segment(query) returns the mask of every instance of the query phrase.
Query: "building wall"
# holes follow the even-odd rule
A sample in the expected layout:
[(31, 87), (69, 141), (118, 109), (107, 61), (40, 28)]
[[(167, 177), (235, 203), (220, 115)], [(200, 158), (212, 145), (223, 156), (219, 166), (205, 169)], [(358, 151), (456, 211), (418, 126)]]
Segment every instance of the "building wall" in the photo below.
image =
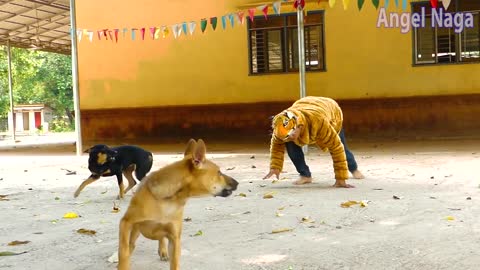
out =
[[(232, 130), (237, 122), (258, 122), (260, 117), (262, 132), (269, 127), (265, 118), (281, 110), (299, 96), (298, 74), (248, 76), (248, 48), (246, 25), (222, 30), (220, 20), (216, 32), (208, 25), (206, 33), (201, 34), (199, 20), (204, 17), (218, 16), (237, 10), (229, 0), (197, 1), (193, 0), (175, 1), (142, 0), (142, 5), (125, 0), (105, 0), (102, 5), (108, 7), (98, 16), (98, 0), (77, 1), (77, 24), (79, 28), (94, 29), (133, 27), (147, 27), (145, 40), (130, 41), (129, 35), (117, 43), (110, 41), (98, 41), (95, 33), (93, 43), (84, 37), (79, 46), (80, 100), (84, 140), (111, 138), (111, 134), (100, 130), (129, 130), (126, 135), (120, 131), (116, 136), (143, 137), (159, 133), (163, 127), (193, 135), (198, 134), (191, 123), (213, 123), (211, 132), (218, 130)], [(355, 124), (346, 124), (349, 129), (370, 132), (428, 125), (423, 119), (429, 115), (439, 122), (458, 127), (458, 118), (476, 108), (470, 102), (480, 100), (480, 76), (471, 76), (480, 73), (480, 64), (451, 65), (412, 67), (412, 34), (400, 34), (399, 29), (380, 29), (376, 27), (377, 12), (369, 1), (359, 13), (354, 1), (346, 12), (339, 1), (333, 9), (327, 8), (325, 14), (326, 72), (307, 73), (306, 78), (307, 94), (326, 96), (338, 99), (347, 111), (361, 110), (362, 115), (355, 115)], [(171, 35), (165, 39), (150, 40), (148, 27), (174, 24), (194, 20), (198, 23), (195, 35), (176, 39)], [(217, 104), (215, 108), (229, 111), (228, 116), (211, 113), (203, 105)], [(321, 9), (327, 5), (313, 1), (306, 4), (308, 10)], [(282, 13), (292, 12), (292, 3), (282, 6)], [(406, 108), (416, 108), (417, 112), (409, 116)], [(480, 128), (480, 124), (459, 120), (471, 126)], [(375, 124), (376, 120), (386, 119), (382, 125)], [(141, 131), (129, 128), (143, 125)], [(161, 117), (153, 117), (158, 111), (163, 113)], [(434, 110), (443, 110), (439, 117)], [(456, 102), (444, 97), (453, 96)], [(260, 113), (255, 106), (263, 106)], [(377, 104), (376, 110), (372, 109), (371, 104)], [(424, 103), (433, 105), (425, 109)], [(251, 116), (249, 110), (258, 111)], [(243, 3), (238, 0), (233, 4)]]

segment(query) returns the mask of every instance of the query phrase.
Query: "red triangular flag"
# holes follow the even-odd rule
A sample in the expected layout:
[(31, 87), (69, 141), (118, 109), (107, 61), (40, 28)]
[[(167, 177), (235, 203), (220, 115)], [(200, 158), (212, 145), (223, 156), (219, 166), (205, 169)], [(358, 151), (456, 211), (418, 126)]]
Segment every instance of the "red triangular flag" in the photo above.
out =
[(254, 20), (255, 9), (253, 8), (252, 8), (248, 10), (250, 21), (253, 22)]
[(438, 6), (438, 0), (430, 0), (430, 2), (433, 8), (437, 8)]
[(305, 0), (295, 0), (294, 4), (294, 8), (297, 9), (299, 5), (303, 8), (305, 7)]
[(263, 15), (264, 13), (265, 20), (267, 20), (268, 10), (268, 5), (264, 5), (266, 6), (262, 9)]
[(142, 40), (144, 40), (145, 32), (145, 28), (144, 27), (139, 30), (141, 30)]
[(114, 29), (115, 41), (118, 42), (118, 37), (119, 29)]
[(113, 39), (112, 30), (108, 30), (108, 34), (110, 38), (110, 39), (113, 43)]
[(103, 29), (103, 34), (106, 39), (107, 41), (108, 39), (107, 33), (108, 29)]
[(244, 22), (244, 11), (240, 11), (238, 12), (237, 13), (238, 19), (241, 24), (245, 23)]

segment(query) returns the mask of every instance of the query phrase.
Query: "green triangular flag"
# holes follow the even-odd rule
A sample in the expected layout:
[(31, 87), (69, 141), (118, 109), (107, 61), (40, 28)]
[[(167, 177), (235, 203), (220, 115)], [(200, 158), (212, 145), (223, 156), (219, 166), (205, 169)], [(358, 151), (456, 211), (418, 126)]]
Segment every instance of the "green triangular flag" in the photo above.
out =
[(362, 8), (365, 0), (358, 0), (358, 4), (359, 12)]
[(212, 26), (213, 30), (215, 30), (217, 25), (217, 17), (211, 17), (210, 20), (210, 22)]
[(207, 25), (207, 21), (206, 19), (202, 19), (201, 22), (201, 28), (202, 34), (206, 29)]
[(372, 2), (376, 9), (378, 9), (379, 5), (379, 2), (381, 1), (377, 0), (372, 0)]

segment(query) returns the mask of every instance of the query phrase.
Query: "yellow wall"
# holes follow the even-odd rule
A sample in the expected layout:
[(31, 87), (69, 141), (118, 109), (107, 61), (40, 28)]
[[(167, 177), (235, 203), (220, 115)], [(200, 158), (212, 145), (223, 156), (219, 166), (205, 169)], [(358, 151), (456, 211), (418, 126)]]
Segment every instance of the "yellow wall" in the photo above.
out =
[[(91, 109), (177, 105), (291, 100), (298, 97), (299, 85), (297, 74), (286, 74), (259, 76), (248, 76), (248, 50), (246, 26), (237, 25), (232, 29), (228, 23), (227, 30), (221, 28), (220, 16), (233, 11), (230, 0), (212, 0), (208, 1), (188, 0), (169, 1), (149, 0), (134, 1), (128, 0), (105, 0), (101, 2), (92, 0), (77, 1), (77, 28), (84, 29), (147, 27), (145, 41), (139, 40), (139, 32), (135, 41), (131, 41), (129, 32), (125, 40), (120, 36), (119, 44), (109, 41), (98, 41), (95, 33), (93, 43), (84, 36), (79, 45), (80, 109)], [(399, 29), (376, 29), (377, 12), (370, 1), (366, 1), (363, 10), (359, 12), (355, 1), (351, 1), (349, 10), (345, 11), (339, 1), (333, 9), (326, 8), (326, 72), (307, 73), (307, 95), (320, 95), (344, 99), (357, 98), (480, 93), (480, 64), (451, 65), (412, 67), (412, 33), (401, 34)], [(148, 27), (174, 24), (192, 20), (198, 21), (194, 36), (182, 36), (176, 40), (171, 35), (165, 39), (151, 40)], [(216, 32), (209, 24), (205, 33), (201, 33), (199, 20), (204, 17), (208, 17), (219, 16)], [(308, 10), (324, 8), (326, 4), (318, 5), (315, 1), (306, 5)], [(290, 2), (282, 7), (282, 12), (292, 11)]]

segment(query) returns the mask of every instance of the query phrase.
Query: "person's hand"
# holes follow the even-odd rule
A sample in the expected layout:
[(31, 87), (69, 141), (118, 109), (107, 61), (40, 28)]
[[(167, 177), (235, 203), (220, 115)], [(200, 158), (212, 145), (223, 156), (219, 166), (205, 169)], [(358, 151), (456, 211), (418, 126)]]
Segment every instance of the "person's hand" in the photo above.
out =
[(276, 176), (277, 180), (279, 179), (280, 171), (279, 169), (270, 169), (269, 173), (262, 179), (267, 179), (274, 175)]

